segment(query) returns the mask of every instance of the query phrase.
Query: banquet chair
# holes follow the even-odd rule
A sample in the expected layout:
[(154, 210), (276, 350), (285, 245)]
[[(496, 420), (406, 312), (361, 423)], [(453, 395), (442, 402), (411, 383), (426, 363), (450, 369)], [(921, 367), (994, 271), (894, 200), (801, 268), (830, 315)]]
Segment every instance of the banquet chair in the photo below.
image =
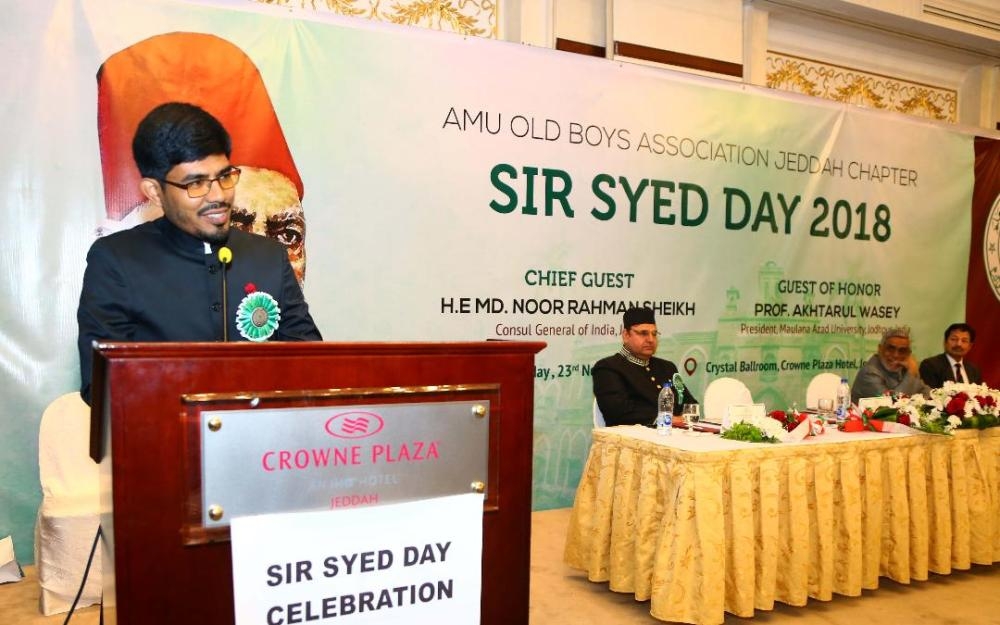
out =
[(597, 402), (596, 398), (594, 398), (593, 401), (592, 411), (593, 415), (593, 422), (595, 428), (601, 428), (606, 427), (606, 422)]
[(806, 407), (812, 409), (817, 408), (819, 399), (823, 398), (836, 399), (837, 393), (841, 378), (839, 375), (828, 372), (818, 374), (812, 378), (807, 388), (806, 395)]
[[(39, 607), (45, 616), (68, 611), (78, 591), (100, 520), (99, 476), (98, 466), (88, 455), (90, 410), (77, 391), (57, 397), (43, 412), (39, 432), (39, 470), (43, 499), (38, 511), (35, 529), (35, 560), (40, 588)], [(86, 585), (77, 604), (77, 608), (98, 603), (101, 599), (101, 556), (99, 548), (92, 562)]]
[(710, 423), (721, 423), (729, 406), (740, 404), (752, 404), (752, 395), (743, 382), (734, 378), (722, 377), (710, 382), (704, 393), (703, 410), (702, 419)]

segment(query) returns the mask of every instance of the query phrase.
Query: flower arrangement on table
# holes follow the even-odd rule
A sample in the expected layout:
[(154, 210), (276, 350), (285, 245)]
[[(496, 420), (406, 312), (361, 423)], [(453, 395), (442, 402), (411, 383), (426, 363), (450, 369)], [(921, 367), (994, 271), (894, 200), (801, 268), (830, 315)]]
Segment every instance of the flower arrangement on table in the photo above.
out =
[(946, 382), (942, 388), (931, 390), (929, 398), (919, 395), (908, 396), (902, 395), (894, 396), (891, 405), (860, 411), (853, 407), (846, 419), (838, 425), (838, 429), (849, 432), (864, 431), (898, 431), (898, 426), (888, 424), (895, 422), (930, 434), (949, 434), (956, 429), (982, 429), (1000, 425), (1000, 392), (983, 385)]
[(837, 425), (838, 430), (846, 432), (853, 432), (870, 431), (881, 432), (896, 431), (896, 427), (887, 424), (898, 423), (905, 426), (912, 426), (911, 422), (908, 416), (892, 406), (881, 406), (874, 409), (870, 408), (860, 411), (856, 407), (852, 406), (844, 420), (840, 421)]
[(725, 439), (750, 442), (779, 443), (787, 437), (787, 433), (781, 422), (769, 416), (762, 417), (744, 416), (729, 424), (728, 428), (723, 431), (720, 436)]
[(814, 412), (801, 412), (794, 408), (792, 408), (786, 411), (780, 410), (773, 410), (767, 414), (768, 416), (780, 423), (784, 430), (788, 432), (792, 432), (805, 420), (810, 419), (813, 421), (810, 431), (811, 434), (822, 434), (824, 430), (823, 421), (820, 415)]
[(919, 395), (897, 398), (892, 407), (897, 411), (899, 422), (908, 422), (911, 427), (932, 433), (946, 434), (955, 429), (983, 429), (1000, 425), (1000, 392), (985, 385), (979, 384), (953, 383), (949, 381), (941, 388), (931, 390), (929, 399)]

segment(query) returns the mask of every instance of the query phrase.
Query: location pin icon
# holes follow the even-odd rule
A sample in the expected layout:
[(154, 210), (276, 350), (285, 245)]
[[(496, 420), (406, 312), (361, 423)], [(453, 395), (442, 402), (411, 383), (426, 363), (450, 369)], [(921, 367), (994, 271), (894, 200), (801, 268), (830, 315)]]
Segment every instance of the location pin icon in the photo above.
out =
[(697, 362), (694, 358), (688, 357), (684, 362), (684, 369), (688, 376), (691, 376), (697, 369)]

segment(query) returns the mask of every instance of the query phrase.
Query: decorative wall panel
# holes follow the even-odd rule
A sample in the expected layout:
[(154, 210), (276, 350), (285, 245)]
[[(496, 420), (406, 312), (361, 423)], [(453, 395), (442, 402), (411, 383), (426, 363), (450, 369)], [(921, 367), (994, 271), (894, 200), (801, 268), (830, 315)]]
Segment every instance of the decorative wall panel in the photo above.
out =
[(471, 36), (497, 39), (498, 1), (494, 0), (250, 0), (257, 3), (294, 7), (309, 10), (321, 11), (391, 23), (423, 27)]
[(956, 90), (928, 85), (786, 54), (768, 50), (766, 84), (770, 88), (785, 90), (826, 99), (954, 123), (957, 121), (958, 95)]

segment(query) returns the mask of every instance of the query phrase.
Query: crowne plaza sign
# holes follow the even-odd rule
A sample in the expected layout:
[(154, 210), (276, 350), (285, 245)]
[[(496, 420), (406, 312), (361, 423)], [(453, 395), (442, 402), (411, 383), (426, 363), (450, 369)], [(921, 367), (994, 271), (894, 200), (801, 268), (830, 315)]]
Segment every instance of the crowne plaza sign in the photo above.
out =
[[(302, 470), (316, 467), (355, 465), (402, 462), (419, 462), (440, 459), (438, 440), (414, 440), (397, 444), (385, 443), (356, 444), (293, 449), (270, 449), (264, 453), (261, 462), (265, 471)], [(324, 426), (325, 431), (334, 437), (348, 442), (377, 436), (385, 428), (385, 422), (380, 414), (368, 411), (339, 411), (328, 419)]]
[(374, 505), (459, 494), (487, 488), (490, 400), (475, 400), (289, 407), (238, 407), (230, 409), (201, 409), (196, 416), (201, 446), (201, 525), (206, 528), (227, 526), (232, 518), (241, 516)]

